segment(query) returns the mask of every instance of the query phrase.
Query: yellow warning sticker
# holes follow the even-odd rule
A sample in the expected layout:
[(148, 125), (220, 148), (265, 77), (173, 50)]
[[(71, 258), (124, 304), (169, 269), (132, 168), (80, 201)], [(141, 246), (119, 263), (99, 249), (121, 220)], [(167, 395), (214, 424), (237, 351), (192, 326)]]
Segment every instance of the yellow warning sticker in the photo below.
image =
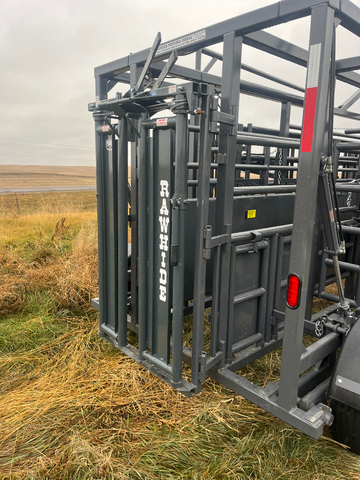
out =
[(250, 218), (255, 218), (256, 216), (256, 210), (248, 210), (247, 212), (247, 216), (248, 220)]

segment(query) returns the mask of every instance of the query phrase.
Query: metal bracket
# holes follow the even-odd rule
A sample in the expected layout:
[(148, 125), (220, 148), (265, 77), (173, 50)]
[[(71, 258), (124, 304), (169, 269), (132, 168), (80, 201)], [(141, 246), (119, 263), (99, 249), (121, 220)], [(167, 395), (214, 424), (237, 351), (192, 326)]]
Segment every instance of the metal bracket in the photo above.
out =
[(212, 237), (212, 227), (211, 225), (207, 225), (204, 229), (204, 241), (203, 258), (206, 259), (210, 259), (211, 255), (211, 249), (218, 246), (227, 244), (229, 242), (230, 238), (230, 237), (229, 233), (226, 233)]
[(206, 379), (206, 372), (212, 368), (223, 360), (225, 355), (223, 351), (218, 351), (215, 357), (211, 357), (207, 360), (207, 353), (203, 351), (202, 351), (200, 355), (199, 361), (200, 365), (199, 379), (201, 383), (204, 383)]
[(323, 167), (322, 172), (325, 174), (332, 173), (333, 171), (332, 157), (330, 156), (327, 157), (323, 156), (322, 159)]
[[(237, 120), (234, 115), (233, 115), (216, 110), (212, 110), (211, 113), (211, 120), (209, 124), (210, 132), (213, 133), (217, 133), (217, 125), (218, 123), (228, 125), (237, 129)], [(233, 131), (231, 131), (230, 135), (233, 135)]]
[(217, 164), (218, 163), (220, 165), (225, 165), (227, 162), (227, 155), (226, 153), (220, 154), (222, 153), (217, 153), (215, 159)]
[(204, 229), (204, 241), (203, 258), (207, 260), (211, 259), (211, 252), (212, 244), (211, 246), (212, 234), (212, 227), (211, 225), (207, 225)]
[(187, 199), (187, 195), (183, 194), (177, 194), (172, 197), (171, 202), (173, 209), (185, 210), (186, 209)]
[(260, 232), (256, 231), (252, 231), (251, 233), (254, 237), (252, 241), (255, 242), (260, 242), (262, 239), (262, 234)]
[(126, 119), (138, 137), (139, 138), (141, 138), (141, 134), (140, 133), (137, 129), (135, 125), (132, 121), (130, 117), (130, 115), (134, 118), (140, 118), (140, 116), (132, 114), (126, 113), (125, 116)]

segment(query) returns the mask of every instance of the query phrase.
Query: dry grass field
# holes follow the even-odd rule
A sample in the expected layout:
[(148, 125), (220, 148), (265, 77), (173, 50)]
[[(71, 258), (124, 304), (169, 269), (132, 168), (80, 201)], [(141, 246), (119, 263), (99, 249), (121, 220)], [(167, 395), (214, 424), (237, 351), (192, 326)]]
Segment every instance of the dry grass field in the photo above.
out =
[[(0, 479), (19, 480), (83, 480), (101, 479), (186, 480), (233, 479), (246, 480), (360, 480), (360, 459), (330, 439), (328, 430), (317, 443), (232, 392), (210, 380), (205, 383), (202, 394), (188, 400), (98, 337), (98, 315), (90, 306), (90, 299), (98, 295), (97, 280), (97, 242), (95, 209), (84, 208), (88, 200), (74, 200), (73, 192), (68, 192), (62, 197), (57, 196), (57, 204), (38, 194), (19, 196), (22, 210), (29, 213), (20, 215), (13, 213), (0, 215)], [(244, 369), (241, 374), (260, 385), (278, 378), (280, 363), (280, 349)], [(191, 344), (191, 315), (185, 319), (184, 334), (185, 342)], [(206, 320), (206, 336), (210, 327)], [(75, 192), (82, 196), (88, 192)]]
[(96, 181), (95, 167), (71, 166), (44, 166), (0, 165), (0, 188), (24, 188), (74, 186), (80, 186), (95, 185)]

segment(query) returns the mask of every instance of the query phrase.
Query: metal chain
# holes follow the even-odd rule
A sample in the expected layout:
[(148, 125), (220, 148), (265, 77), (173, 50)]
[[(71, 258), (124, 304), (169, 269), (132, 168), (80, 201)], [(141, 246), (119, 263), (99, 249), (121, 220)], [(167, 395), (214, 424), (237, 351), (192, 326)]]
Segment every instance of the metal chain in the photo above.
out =
[(346, 202), (347, 206), (350, 207), (351, 205), (352, 196), (352, 192), (349, 192), (348, 195)]
[[(278, 149), (279, 155), (278, 165), (281, 166), (282, 164), (282, 148), (280, 148)], [(282, 174), (280, 169), (278, 172), (278, 184), (281, 184), (282, 178)]]

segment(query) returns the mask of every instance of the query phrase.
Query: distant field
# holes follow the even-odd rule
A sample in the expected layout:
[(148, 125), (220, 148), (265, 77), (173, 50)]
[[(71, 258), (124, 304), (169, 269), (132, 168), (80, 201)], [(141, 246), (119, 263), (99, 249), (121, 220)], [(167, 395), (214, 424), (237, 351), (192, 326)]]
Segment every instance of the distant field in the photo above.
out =
[(13, 165), (0, 165), (0, 188), (32, 188), (37, 187), (41, 188), (48, 187), (62, 187), (95, 185), (96, 179), (95, 167), (85, 166), (35, 166)]
[(14, 217), (28, 215), (57, 214), (63, 214), (75, 212), (96, 212), (96, 190), (88, 191), (52, 192), (20, 193), (16, 195), (12, 193), (0, 195), (0, 217)]

